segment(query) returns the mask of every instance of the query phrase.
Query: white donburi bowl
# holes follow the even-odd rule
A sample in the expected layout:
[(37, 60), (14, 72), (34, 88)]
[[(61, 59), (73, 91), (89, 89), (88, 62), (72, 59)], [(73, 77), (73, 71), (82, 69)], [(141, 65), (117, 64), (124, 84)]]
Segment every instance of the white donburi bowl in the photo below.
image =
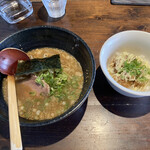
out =
[(133, 53), (137, 55), (144, 55), (147, 60), (150, 61), (150, 33), (142, 31), (132, 30), (127, 30), (129, 31), (124, 31), (116, 34), (110, 37), (103, 45), (101, 49), (99, 57), (100, 63), (101, 68), (109, 83), (116, 91), (123, 95), (131, 97), (139, 97), (150, 96), (150, 91), (143, 92), (135, 91), (129, 89), (121, 85), (115, 81), (109, 73), (107, 67), (107, 62), (110, 57), (114, 53), (117, 51), (125, 50), (129, 52)]

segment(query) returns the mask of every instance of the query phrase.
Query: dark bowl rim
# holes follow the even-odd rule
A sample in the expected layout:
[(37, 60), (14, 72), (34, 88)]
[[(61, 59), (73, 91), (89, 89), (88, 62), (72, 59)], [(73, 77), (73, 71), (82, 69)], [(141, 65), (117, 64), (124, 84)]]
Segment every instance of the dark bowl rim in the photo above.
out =
[[(20, 121), (20, 126), (25, 127), (35, 127), (47, 125), (55, 123), (59, 121), (61, 121), (61, 120), (66, 118), (72, 114), (81, 107), (84, 102), (85, 102), (89, 95), (91, 91), (95, 80), (96, 72), (96, 65), (94, 57), (91, 50), (84, 40), (81, 37), (69, 30), (61, 27), (53, 26), (33, 26), (35, 27), (31, 27), (20, 30), (12, 34), (5, 38), (1, 41), (0, 40), (0, 44), (7, 40), (8, 39), (22, 32), (24, 32), (28, 30), (43, 29), (53, 29), (62, 31), (67, 33), (73, 36), (74, 37), (76, 37), (79, 41), (83, 42), (82, 43), (86, 48), (91, 58), (92, 66), (92, 75), (91, 79), (90, 84), (86, 93), (82, 98), (82, 99), (78, 100), (80, 101), (78, 102), (72, 107), (64, 113), (61, 115), (53, 119), (48, 120), (44, 120), (40, 122), (36, 123), (38, 122), (32, 123), (21, 123)], [(6, 119), (5, 119), (0, 115), (0, 118), (5, 121), (9, 121)]]

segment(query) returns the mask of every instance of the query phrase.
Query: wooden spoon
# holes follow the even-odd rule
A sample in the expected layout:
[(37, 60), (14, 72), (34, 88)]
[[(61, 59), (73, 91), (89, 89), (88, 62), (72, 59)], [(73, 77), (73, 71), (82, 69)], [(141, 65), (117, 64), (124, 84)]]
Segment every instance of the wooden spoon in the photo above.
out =
[(7, 48), (1, 51), (0, 52), (0, 72), (9, 76), (7, 76), (8, 84), (8, 100), (9, 118), (9, 124), (10, 136), (10, 140), (11, 150), (22, 150), (22, 141), (21, 137), (19, 121), (18, 112), (17, 102), (16, 91), (14, 74), (15, 74), (17, 67), (18, 60), (29, 60), (29, 58), (27, 55), (27, 54), (20, 50), (15, 48)]

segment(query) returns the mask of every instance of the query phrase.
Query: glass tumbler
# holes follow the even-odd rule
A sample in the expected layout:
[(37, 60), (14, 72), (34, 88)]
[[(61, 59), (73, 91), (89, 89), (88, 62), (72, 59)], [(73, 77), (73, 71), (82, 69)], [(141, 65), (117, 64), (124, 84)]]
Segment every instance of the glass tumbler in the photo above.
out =
[(49, 16), (53, 18), (57, 18), (62, 17), (65, 13), (66, 6), (67, 0), (42, 0), (43, 4), (45, 7), (47, 11)]
[(32, 4), (30, 1), (31, 0), (0, 0), (0, 13), (1, 17), (9, 23), (12, 24), (16, 23), (26, 18), (32, 14), (33, 13), (33, 9)]

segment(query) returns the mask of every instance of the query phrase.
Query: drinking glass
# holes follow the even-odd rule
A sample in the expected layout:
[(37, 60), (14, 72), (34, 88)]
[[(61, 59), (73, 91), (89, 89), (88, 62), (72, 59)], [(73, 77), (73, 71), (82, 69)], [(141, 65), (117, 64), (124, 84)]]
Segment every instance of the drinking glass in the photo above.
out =
[(26, 18), (32, 14), (33, 13), (33, 9), (32, 4), (30, 1), (31, 0), (0, 0), (0, 13), (1, 17), (9, 23), (12, 24), (16, 23)]
[(62, 17), (65, 13), (65, 11), (67, 0), (42, 0), (43, 4), (45, 7), (47, 11), (49, 16), (53, 18), (57, 18)]

